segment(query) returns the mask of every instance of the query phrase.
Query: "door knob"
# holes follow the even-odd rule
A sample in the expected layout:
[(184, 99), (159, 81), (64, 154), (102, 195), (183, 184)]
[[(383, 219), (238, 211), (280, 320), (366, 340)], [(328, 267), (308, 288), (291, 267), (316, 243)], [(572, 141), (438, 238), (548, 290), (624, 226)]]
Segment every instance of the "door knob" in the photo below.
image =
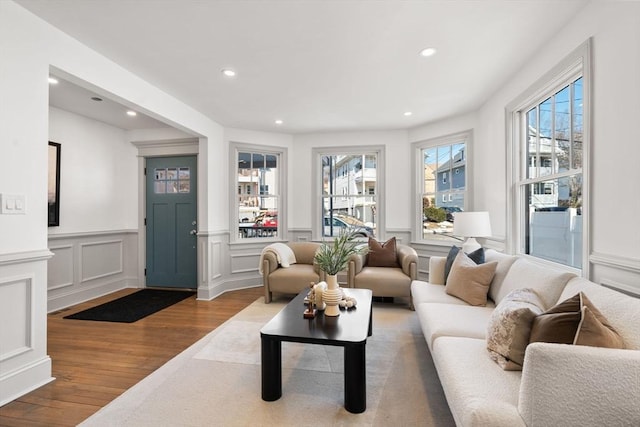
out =
[(191, 235), (195, 235), (197, 234), (197, 230), (193, 229), (188, 233)]

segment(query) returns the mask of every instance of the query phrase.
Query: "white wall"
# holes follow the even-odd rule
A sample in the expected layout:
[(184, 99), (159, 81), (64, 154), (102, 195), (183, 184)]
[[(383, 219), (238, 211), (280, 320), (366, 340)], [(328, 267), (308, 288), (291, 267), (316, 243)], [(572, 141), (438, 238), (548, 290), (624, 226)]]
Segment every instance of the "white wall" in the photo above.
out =
[(49, 227), (49, 234), (132, 229), (137, 229), (137, 202), (138, 190), (136, 185), (137, 179), (137, 148), (127, 141), (124, 130), (66, 111), (51, 107), (49, 111), (49, 139), (61, 144), (61, 172), (60, 227)]
[[(479, 110), (475, 136), (477, 144), (483, 150), (476, 150), (474, 179), (478, 188), (503, 190), (477, 194), (477, 202), (482, 206), (506, 206), (505, 173), (505, 106), (516, 98), (576, 48), (592, 36), (593, 44), (593, 90), (591, 190), (591, 243), (592, 279), (610, 284), (628, 284), (635, 281), (634, 287), (640, 290), (637, 279), (640, 274), (640, 246), (637, 239), (640, 234), (638, 184), (640, 180), (640, 169), (635, 165), (640, 156), (640, 144), (637, 140), (636, 123), (640, 113), (640, 20), (640, 2), (592, 2), (545, 45), (539, 53)], [(505, 234), (506, 221), (492, 212), (492, 223), (495, 233)], [(620, 276), (612, 270), (629, 270), (633, 275)]]
[[(224, 147), (221, 126), (190, 107), (163, 92), (43, 21), (13, 2), (0, 0), (0, 158), (0, 193), (25, 195), (26, 215), (0, 215), (0, 335), (0, 405), (50, 380), (51, 376), (50, 360), (46, 354), (47, 260), (49, 253), (47, 249), (47, 142), (49, 138), (48, 113), (48, 74), (52, 67), (67, 80), (80, 84), (88, 82), (95, 87), (95, 93), (109, 97), (200, 138), (205, 155), (201, 157), (206, 175), (199, 188), (199, 200), (203, 207), (199, 216), (201, 227), (226, 229), (228, 224), (212, 211), (213, 200), (227, 200), (228, 189), (226, 176), (221, 172), (228, 159), (214, 156), (216, 148)], [(136, 206), (130, 206), (121, 223), (128, 228)], [(108, 226), (102, 217), (101, 224), (83, 223), (88, 227)], [(28, 301), (16, 301), (16, 295), (27, 295)], [(23, 330), (24, 334), (16, 336), (13, 330)]]

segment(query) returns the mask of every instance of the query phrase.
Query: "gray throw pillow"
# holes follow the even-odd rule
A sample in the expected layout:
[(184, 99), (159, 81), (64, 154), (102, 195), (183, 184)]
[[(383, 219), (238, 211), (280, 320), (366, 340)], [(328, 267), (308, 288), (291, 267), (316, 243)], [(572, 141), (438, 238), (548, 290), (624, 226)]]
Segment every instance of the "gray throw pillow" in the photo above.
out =
[[(445, 262), (444, 277), (445, 284), (449, 275), (451, 268), (456, 257), (458, 253), (461, 249), (454, 245), (450, 249)], [(483, 264), (485, 261), (485, 254), (484, 249), (482, 247), (466, 255), (477, 264)]]

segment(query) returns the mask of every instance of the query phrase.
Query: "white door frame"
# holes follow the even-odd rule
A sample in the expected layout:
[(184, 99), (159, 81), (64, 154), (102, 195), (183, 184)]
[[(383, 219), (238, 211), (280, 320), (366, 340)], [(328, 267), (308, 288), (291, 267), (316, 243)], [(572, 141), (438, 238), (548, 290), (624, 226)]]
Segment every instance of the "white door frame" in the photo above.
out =
[[(146, 227), (144, 223), (146, 215), (145, 168), (145, 158), (150, 157), (160, 157), (190, 155), (196, 155), (198, 158), (199, 150), (199, 142), (198, 138), (188, 139), (153, 141), (132, 141), (131, 143), (138, 148), (138, 253), (138, 288), (144, 288), (146, 282), (144, 272), (146, 264)], [(200, 182), (198, 179), (198, 188), (200, 188)], [(198, 223), (201, 218), (197, 218)]]

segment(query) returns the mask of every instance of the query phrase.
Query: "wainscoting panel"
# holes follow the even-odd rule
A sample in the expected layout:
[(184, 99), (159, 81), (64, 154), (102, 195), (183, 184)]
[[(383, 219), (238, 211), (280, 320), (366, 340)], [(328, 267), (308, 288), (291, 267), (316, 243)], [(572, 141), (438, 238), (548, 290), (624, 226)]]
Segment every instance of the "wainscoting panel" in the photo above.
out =
[(54, 290), (69, 286), (73, 286), (74, 282), (74, 254), (73, 245), (65, 245), (61, 246), (49, 247), (54, 256), (50, 259), (48, 269), (48, 281), (47, 286), (48, 290)]
[(253, 253), (249, 252), (250, 253), (232, 254), (231, 257), (231, 274), (246, 273), (250, 272), (253, 273), (258, 273), (259, 269), (259, 261), (261, 252), (257, 252)]
[(116, 230), (100, 232), (49, 235), (49, 244), (55, 256), (48, 263), (48, 312), (55, 311), (73, 305), (128, 287), (140, 287), (137, 273), (138, 267), (138, 233), (134, 230)]
[(32, 349), (33, 336), (33, 302), (32, 298), (33, 276), (23, 276), (21, 277), (12, 277), (0, 279), (0, 311), (11, 318), (11, 327), (3, 327), (0, 331), (0, 362), (24, 353)]
[(81, 267), (81, 282), (85, 282), (118, 274), (123, 272), (123, 240), (113, 240), (113, 241), (82, 243), (80, 245)]
[(598, 253), (591, 253), (590, 260), (592, 268), (591, 275), (591, 280), (595, 282), (621, 291), (640, 298), (640, 259), (636, 259), (608, 254)]
[(0, 406), (5, 404), (53, 380), (51, 376), (51, 359), (47, 356), (46, 327), (46, 300), (47, 260), (53, 255), (48, 249), (0, 255)]

